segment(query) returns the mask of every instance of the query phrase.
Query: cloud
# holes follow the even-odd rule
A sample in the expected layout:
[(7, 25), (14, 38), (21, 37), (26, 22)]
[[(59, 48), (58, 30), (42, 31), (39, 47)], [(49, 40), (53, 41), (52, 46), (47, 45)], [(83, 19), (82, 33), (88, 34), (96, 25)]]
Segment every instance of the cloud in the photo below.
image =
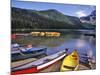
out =
[(86, 16), (85, 12), (81, 10), (79, 11), (77, 11), (76, 14), (79, 18), (80, 17)]

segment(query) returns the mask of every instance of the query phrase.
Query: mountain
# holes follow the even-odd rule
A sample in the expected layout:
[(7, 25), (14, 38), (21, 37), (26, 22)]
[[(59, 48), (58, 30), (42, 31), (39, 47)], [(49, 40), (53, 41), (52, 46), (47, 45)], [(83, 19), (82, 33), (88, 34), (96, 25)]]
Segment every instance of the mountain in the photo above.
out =
[(81, 23), (79, 19), (79, 18), (71, 16), (65, 15), (58, 11), (53, 9), (48, 9), (50, 10), (40, 11), (37, 13), (42, 16), (50, 19), (55, 20), (62, 22), (67, 22), (69, 24), (74, 25), (77, 24), (75, 25), (80, 25)]
[(81, 22), (79, 18), (71, 16), (65, 15), (58, 11), (54, 9), (44, 10), (40, 11), (34, 10), (24, 9), (13, 7), (12, 6), (11, 12), (12, 10), (11, 17), (12, 29), (77, 29), (84, 28), (81, 24)]
[(90, 15), (83, 17), (80, 18), (81, 22), (85, 23), (89, 23), (95, 25), (96, 23), (96, 10), (93, 10)]
[(96, 10), (93, 10), (88, 16), (82, 17), (80, 19), (81, 23), (82, 21), (82, 26), (83, 26), (87, 29), (96, 29)]

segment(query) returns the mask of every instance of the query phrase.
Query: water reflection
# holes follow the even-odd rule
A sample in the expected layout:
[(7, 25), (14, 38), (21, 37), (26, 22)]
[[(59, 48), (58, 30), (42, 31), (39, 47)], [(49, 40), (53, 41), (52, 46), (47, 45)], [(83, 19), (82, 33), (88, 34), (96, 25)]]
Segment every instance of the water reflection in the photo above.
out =
[[(94, 36), (89, 35), (85, 35), (86, 32), (75, 31), (77, 32), (65, 31), (67, 32), (62, 32), (62, 35), (60, 37), (56, 38), (52, 37), (53, 38), (45, 37), (38, 37), (28, 36), (24, 36), (16, 37), (18, 38), (13, 41), (17, 41), (15, 42), (25, 44), (31, 43), (34, 47), (42, 47), (40, 46), (45, 47), (49, 50), (47, 50), (47, 54), (50, 55), (55, 53), (61, 50), (63, 50), (67, 48), (69, 49), (68, 53), (70, 53), (74, 50), (76, 49), (78, 51), (80, 58), (80, 60), (84, 61), (88, 60), (87, 59), (86, 60), (87, 56), (92, 54), (93, 57), (96, 58), (96, 53), (95, 40), (96, 40)], [(92, 52), (92, 53), (90, 52), (91, 50)], [(90, 30), (89, 32), (91, 32)]]
[(67, 40), (60, 45), (56, 47), (50, 48), (49, 46), (47, 53), (48, 55), (53, 54), (61, 50), (64, 50), (65, 48), (69, 48), (68, 54), (69, 52), (70, 54), (73, 50), (77, 49), (78, 52), (80, 57), (80, 60), (84, 62), (85, 60), (85, 63), (87, 59), (88, 60), (87, 58), (90, 53), (91, 55), (90, 50), (92, 51), (92, 55), (93, 55), (95, 61), (96, 55), (96, 49), (94, 43), (94, 38), (91, 36), (86, 36), (82, 35), (77, 38), (72, 38), (69, 40)]

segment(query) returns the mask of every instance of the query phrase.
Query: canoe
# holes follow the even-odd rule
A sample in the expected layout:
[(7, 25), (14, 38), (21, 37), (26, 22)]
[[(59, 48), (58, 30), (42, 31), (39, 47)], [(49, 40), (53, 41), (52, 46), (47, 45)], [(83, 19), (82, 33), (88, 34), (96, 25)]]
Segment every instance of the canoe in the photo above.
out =
[(49, 67), (56, 63), (62, 59), (66, 56), (66, 52), (67, 51), (64, 50), (60, 51), (54, 54), (47, 56), (43, 58), (39, 59), (38, 60), (27, 63), (17, 66), (12, 67), (11, 70), (12, 71), (11, 74), (13, 75), (20, 74), (24, 74), (37, 73), (43, 70), (48, 69), (48, 67)]
[(66, 71), (71, 71), (78, 70), (79, 60), (79, 56), (77, 50), (74, 50), (72, 53), (65, 57), (62, 63), (60, 70), (61, 72)]
[(11, 59), (12, 62), (20, 60), (22, 60), (30, 58), (38, 58), (44, 55), (46, 56), (47, 54), (46, 55), (47, 48), (29, 48), (31, 49), (27, 48), (22, 48), (26, 50), (19, 50), (13, 51), (11, 52), (12, 60)]

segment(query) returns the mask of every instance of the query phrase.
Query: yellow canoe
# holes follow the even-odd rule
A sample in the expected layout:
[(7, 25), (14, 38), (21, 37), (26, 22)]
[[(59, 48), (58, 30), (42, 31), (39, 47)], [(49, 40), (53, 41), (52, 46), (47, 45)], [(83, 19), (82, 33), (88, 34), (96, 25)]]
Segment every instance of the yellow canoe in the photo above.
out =
[(78, 70), (79, 60), (79, 56), (77, 50), (74, 50), (71, 54), (65, 57), (62, 63), (60, 70), (61, 72), (64, 71), (73, 71)]

